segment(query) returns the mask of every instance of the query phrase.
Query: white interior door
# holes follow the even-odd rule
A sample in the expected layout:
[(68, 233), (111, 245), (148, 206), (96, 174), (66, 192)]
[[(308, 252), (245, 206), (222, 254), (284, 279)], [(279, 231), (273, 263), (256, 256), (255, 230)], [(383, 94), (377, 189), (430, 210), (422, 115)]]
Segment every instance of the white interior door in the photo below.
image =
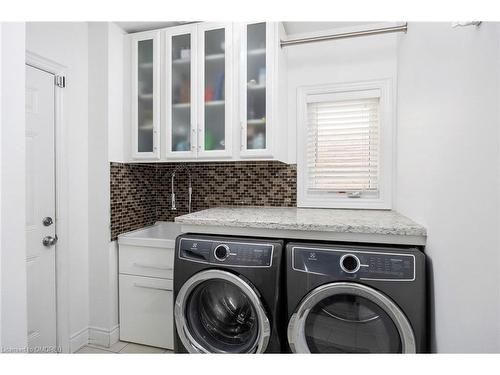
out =
[(26, 220), (27, 266), (28, 337), (28, 347), (34, 351), (50, 351), (56, 349), (56, 279), (55, 256), (56, 247), (55, 188), (55, 173), (54, 100), (55, 88), (53, 75), (44, 71), (26, 65)]

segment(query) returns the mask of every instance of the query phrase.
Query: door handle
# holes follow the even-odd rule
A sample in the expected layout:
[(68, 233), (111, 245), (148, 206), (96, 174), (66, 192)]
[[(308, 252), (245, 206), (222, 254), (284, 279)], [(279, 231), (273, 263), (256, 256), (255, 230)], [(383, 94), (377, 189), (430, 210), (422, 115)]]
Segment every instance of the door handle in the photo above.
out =
[(42, 244), (47, 247), (50, 247), (57, 244), (58, 238), (56, 234), (54, 237), (50, 236), (43, 237)]

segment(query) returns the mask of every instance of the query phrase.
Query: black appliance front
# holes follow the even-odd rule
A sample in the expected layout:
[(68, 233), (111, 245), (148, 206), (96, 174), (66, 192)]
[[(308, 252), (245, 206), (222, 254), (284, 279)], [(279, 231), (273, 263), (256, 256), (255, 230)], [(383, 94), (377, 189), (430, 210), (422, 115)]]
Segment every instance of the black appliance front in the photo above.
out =
[(184, 235), (177, 238), (174, 283), (174, 310), (176, 338), (175, 345), (175, 352), (206, 353), (248, 353), (281, 352), (281, 344), (278, 329), (279, 313), (279, 282), (281, 263), (282, 242), (225, 237)]
[(290, 244), (287, 248), (287, 285), (289, 322), (287, 335), (290, 348), (293, 352), (306, 353), (413, 353), (421, 351), (424, 340), (423, 329), (425, 321), (425, 288), (424, 257), (420, 251), (412, 249), (365, 248), (361, 247), (304, 245)]

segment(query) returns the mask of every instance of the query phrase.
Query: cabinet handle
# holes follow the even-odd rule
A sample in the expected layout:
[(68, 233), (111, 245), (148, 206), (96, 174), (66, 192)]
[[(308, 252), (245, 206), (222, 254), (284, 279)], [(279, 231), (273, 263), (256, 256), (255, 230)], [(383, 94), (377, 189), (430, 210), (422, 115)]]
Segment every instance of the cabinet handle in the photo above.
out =
[(172, 289), (158, 287), (148, 286), (150, 285), (145, 285), (137, 283), (134, 283), (134, 287), (138, 287), (141, 288), (157, 290), (166, 291), (172, 291)]
[(134, 266), (144, 268), (148, 268), (155, 269), (172, 271), (174, 269), (171, 267), (161, 266), (153, 265), (138, 263), (133, 263)]

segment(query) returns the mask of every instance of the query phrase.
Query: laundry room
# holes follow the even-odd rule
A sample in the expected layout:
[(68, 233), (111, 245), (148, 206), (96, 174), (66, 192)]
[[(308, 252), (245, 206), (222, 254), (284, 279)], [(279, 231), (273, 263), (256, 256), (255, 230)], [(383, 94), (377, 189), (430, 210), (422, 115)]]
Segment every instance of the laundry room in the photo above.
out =
[[(155, 14), (59, 15), (60, 19), (0, 15), (0, 205), (0, 365), (11, 358), (62, 357), (90, 363), (102, 354), (131, 354), (123, 358), (165, 358), (154, 354), (274, 354), (306, 366), (309, 358), (340, 358), (344, 356), (299, 356), (294, 354), (417, 354), (403, 358), (428, 358), (435, 354), (500, 354), (500, 14), (443, 14), (439, 20), (407, 14), (361, 14), (318, 19), (321, 12), (312, 8), (309, 18), (252, 12), (245, 15), (202, 8), (194, 12)], [(174, 355), (172, 361), (200, 361), (198, 356)]]

